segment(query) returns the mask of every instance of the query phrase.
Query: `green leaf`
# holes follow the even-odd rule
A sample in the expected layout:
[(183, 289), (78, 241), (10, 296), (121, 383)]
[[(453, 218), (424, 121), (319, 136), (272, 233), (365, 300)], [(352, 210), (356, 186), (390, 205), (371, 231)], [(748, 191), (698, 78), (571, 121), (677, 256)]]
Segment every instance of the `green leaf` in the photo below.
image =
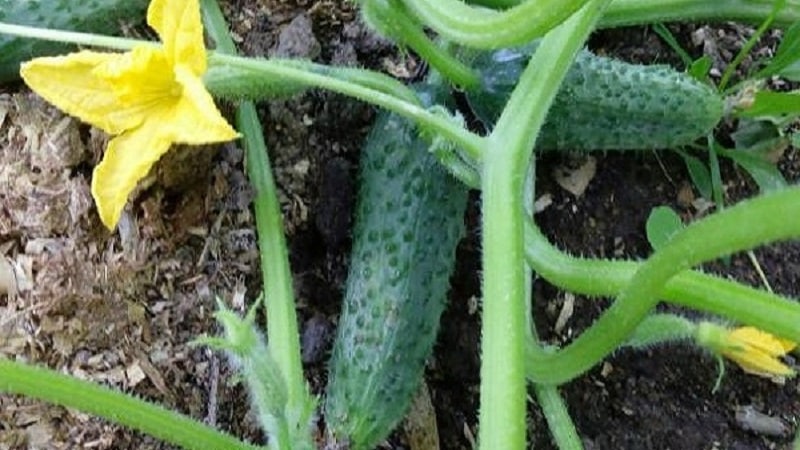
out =
[(747, 151), (732, 151), (724, 149), (720, 149), (719, 154), (727, 157), (733, 160), (746, 171), (758, 185), (762, 192), (769, 192), (779, 190), (788, 186), (787, 182), (774, 163), (767, 160), (759, 153)]
[(700, 159), (685, 152), (684, 151), (676, 150), (683, 160), (693, 184), (704, 198), (708, 199), (712, 199), (712, 191), (711, 176), (708, 167)]
[(736, 116), (750, 118), (768, 118), (777, 123), (784, 122), (800, 115), (800, 91), (782, 92), (761, 91), (756, 94), (753, 103), (747, 108), (738, 111)]
[(749, 120), (741, 120), (736, 131), (731, 133), (731, 137), (735, 144), (736, 150), (746, 150), (757, 149), (763, 147), (767, 144), (773, 143), (777, 139), (781, 139), (780, 131), (775, 124), (767, 121)]
[(709, 72), (712, 66), (712, 59), (708, 55), (704, 55), (691, 63), (687, 70), (690, 75), (697, 80), (705, 82), (708, 78)]
[(779, 75), (791, 81), (800, 82), (800, 58), (798, 60), (791, 64), (786, 67), (779, 72)]
[(671, 238), (675, 234), (683, 228), (683, 224), (677, 213), (671, 208), (667, 206), (660, 206), (653, 209), (650, 214), (646, 223), (646, 232), (647, 238), (654, 250), (657, 250), (666, 244)]
[(777, 51), (775, 55), (767, 66), (757, 73), (755, 77), (761, 77), (763, 78), (775, 75), (780, 75), (792, 81), (800, 81), (800, 22), (793, 25), (785, 32)]
[(791, 145), (796, 148), (800, 148), (800, 133), (793, 133), (790, 135)]
[(687, 67), (693, 64), (691, 57), (685, 49), (679, 44), (677, 40), (668, 28), (660, 22), (653, 25), (653, 31), (663, 39), (682, 60)]

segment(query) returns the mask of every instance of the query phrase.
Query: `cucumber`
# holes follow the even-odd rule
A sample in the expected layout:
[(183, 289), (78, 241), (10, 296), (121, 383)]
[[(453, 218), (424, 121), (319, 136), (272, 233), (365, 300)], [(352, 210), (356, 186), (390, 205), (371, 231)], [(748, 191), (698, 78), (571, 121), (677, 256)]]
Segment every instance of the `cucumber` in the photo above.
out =
[[(445, 306), (456, 246), (464, 231), (463, 218), (468, 190), (444, 170), (419, 136), (413, 124), (394, 114), (382, 112), (370, 132), (362, 150), (359, 189), (351, 264), (336, 338), (331, 359), (325, 409), (329, 433), (337, 443), (347, 443), (351, 449), (372, 449), (384, 439), (404, 415), (421, 380), (426, 362), (435, 341), (440, 317)], [(428, 85), (417, 89), (430, 101), (435, 97), (441, 103), (447, 91)]]
[[(537, 148), (543, 150), (583, 150), (672, 148), (691, 143), (713, 130), (723, 116), (723, 100), (715, 90), (686, 74), (664, 65), (636, 65), (595, 55), (585, 50), (579, 53), (551, 107), (536, 144)], [(528, 48), (483, 52), (472, 56), (472, 66), (481, 72), (482, 88), (467, 93), (468, 104), (477, 117), (488, 126), (496, 122), (532, 51)]]
[[(423, 374), (426, 359), (431, 352), (445, 300), (456, 245), (462, 234), (467, 189), (445, 173), (410, 123), (396, 115), (383, 112), (379, 116), (368, 137), (362, 153), (360, 185), (351, 264), (339, 326), (331, 360), (325, 407), (327, 429), (335, 444), (343, 443), (353, 449), (371, 449), (380, 443), (403, 416)], [(544, 149), (640, 149), (669, 147), (689, 143), (711, 130), (722, 117), (723, 101), (712, 89), (679, 72), (664, 66), (637, 66), (582, 52), (570, 71), (550, 111), (537, 145)], [(481, 72), (484, 90), (467, 92), (467, 99), (477, 116), (489, 126), (497, 119), (531, 52), (519, 49), (474, 55), (470, 63)], [(443, 87), (427, 85), (421, 89), (440, 104), (450, 100)]]
[[(120, 22), (139, 23), (143, 21), (146, 7), (150, 0), (0, 0), (0, 22), (64, 30), (87, 32), (102, 34), (113, 34), (119, 32)], [(74, 48), (66, 44), (4, 35), (0, 35), (0, 83), (19, 78), (19, 64), (34, 57), (52, 55), (69, 51)]]

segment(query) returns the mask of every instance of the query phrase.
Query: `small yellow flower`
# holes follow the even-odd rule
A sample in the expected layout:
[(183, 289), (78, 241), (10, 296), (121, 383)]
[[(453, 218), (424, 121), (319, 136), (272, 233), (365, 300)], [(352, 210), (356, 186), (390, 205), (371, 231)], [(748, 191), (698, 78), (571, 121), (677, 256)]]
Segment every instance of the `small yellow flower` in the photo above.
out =
[(154, 163), (175, 143), (192, 144), (214, 143), (235, 139), (238, 135), (222, 116), (202, 82), (207, 62), (198, 0), (153, 0), (148, 9), (147, 22), (158, 34), (164, 45), (140, 44), (127, 53), (105, 53), (84, 51), (56, 57), (37, 58), (24, 64), (21, 69), (21, 77), (38, 94), (67, 113), (116, 136), (110, 141), (103, 159), (93, 171), (92, 192), (102, 221), (110, 230), (115, 227), (127, 200), (139, 180), (145, 177)]
[(698, 342), (707, 346), (716, 352), (734, 361), (746, 372), (760, 376), (771, 377), (775, 375), (782, 376), (793, 376), (796, 372), (778, 359), (797, 347), (795, 342), (779, 338), (753, 327), (740, 327), (733, 330), (707, 323), (702, 323), (698, 330)]

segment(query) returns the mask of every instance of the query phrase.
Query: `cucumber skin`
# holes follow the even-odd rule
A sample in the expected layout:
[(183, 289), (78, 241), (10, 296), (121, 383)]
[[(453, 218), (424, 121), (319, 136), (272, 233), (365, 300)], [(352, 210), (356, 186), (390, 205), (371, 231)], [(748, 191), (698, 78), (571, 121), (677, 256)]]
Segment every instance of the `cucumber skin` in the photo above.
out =
[[(573, 65), (568, 72), (549, 112), (536, 143), (537, 150), (611, 150), (671, 148), (689, 144), (712, 131), (723, 117), (724, 101), (715, 90), (686, 74), (664, 65), (637, 65), (595, 55), (586, 50), (579, 52)], [(481, 72), (483, 89), (466, 93), (469, 105), (481, 121), (488, 126), (495, 123), (527, 62), (532, 51), (528, 49), (507, 49), (494, 52), (484, 52), (472, 57), (472, 65)]]
[(444, 307), (457, 244), (464, 232), (463, 216), (467, 200), (467, 189), (445, 171), (428, 149), (428, 145), (419, 137), (414, 125), (396, 115), (381, 112), (368, 137), (362, 151), (360, 181), (352, 255), (344, 302), (330, 364), (325, 416), (331, 436), (338, 442), (348, 442), (351, 449), (371, 449), (383, 441), (403, 417), (422, 378), (426, 360), (431, 353)]
[[(119, 20), (134, 23), (142, 23), (149, 0), (0, 0), (0, 22), (63, 30), (87, 32), (102, 34), (114, 34), (119, 32)], [(18, 79), (20, 63), (35, 57), (54, 55), (73, 50), (74, 46), (61, 43), (4, 35), (0, 35), (0, 83)]]

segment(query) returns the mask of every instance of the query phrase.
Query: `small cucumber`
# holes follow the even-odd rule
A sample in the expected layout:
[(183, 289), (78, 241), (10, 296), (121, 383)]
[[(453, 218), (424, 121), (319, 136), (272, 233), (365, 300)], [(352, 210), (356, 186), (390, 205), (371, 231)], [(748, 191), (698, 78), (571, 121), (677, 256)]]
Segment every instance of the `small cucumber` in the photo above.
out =
[[(723, 100), (712, 88), (683, 73), (662, 65), (635, 65), (596, 55), (584, 50), (579, 53), (551, 107), (536, 144), (542, 150), (564, 150), (643, 149), (668, 148), (689, 144), (713, 130), (723, 116)], [(527, 62), (531, 53), (530, 49), (507, 49), (493, 52), (483, 52), (472, 58), (472, 66), (481, 72), (483, 88), (467, 93), (468, 102), (475, 115), (488, 126), (495, 123)]]
[[(385, 438), (404, 415), (421, 380), (426, 361), (434, 344), (454, 262), (455, 248), (464, 231), (463, 216), (466, 205), (467, 189), (444, 171), (412, 123), (394, 114), (382, 112), (370, 132), (362, 151), (360, 180), (352, 256), (342, 312), (330, 364), (326, 406), (326, 421), (332, 438), (338, 443), (347, 442), (352, 449), (372, 449)], [(426, 90), (441, 103), (444, 96), (434, 95), (438, 89), (427, 86)]]
[[(138, 23), (144, 20), (144, 12), (150, 0), (0, 0), (0, 22), (64, 30), (87, 32), (102, 34), (111, 34), (119, 32), (120, 22)], [(66, 44), (4, 35), (0, 35), (0, 83), (19, 78), (19, 64), (34, 57), (52, 55), (68, 51), (73, 47)]]

